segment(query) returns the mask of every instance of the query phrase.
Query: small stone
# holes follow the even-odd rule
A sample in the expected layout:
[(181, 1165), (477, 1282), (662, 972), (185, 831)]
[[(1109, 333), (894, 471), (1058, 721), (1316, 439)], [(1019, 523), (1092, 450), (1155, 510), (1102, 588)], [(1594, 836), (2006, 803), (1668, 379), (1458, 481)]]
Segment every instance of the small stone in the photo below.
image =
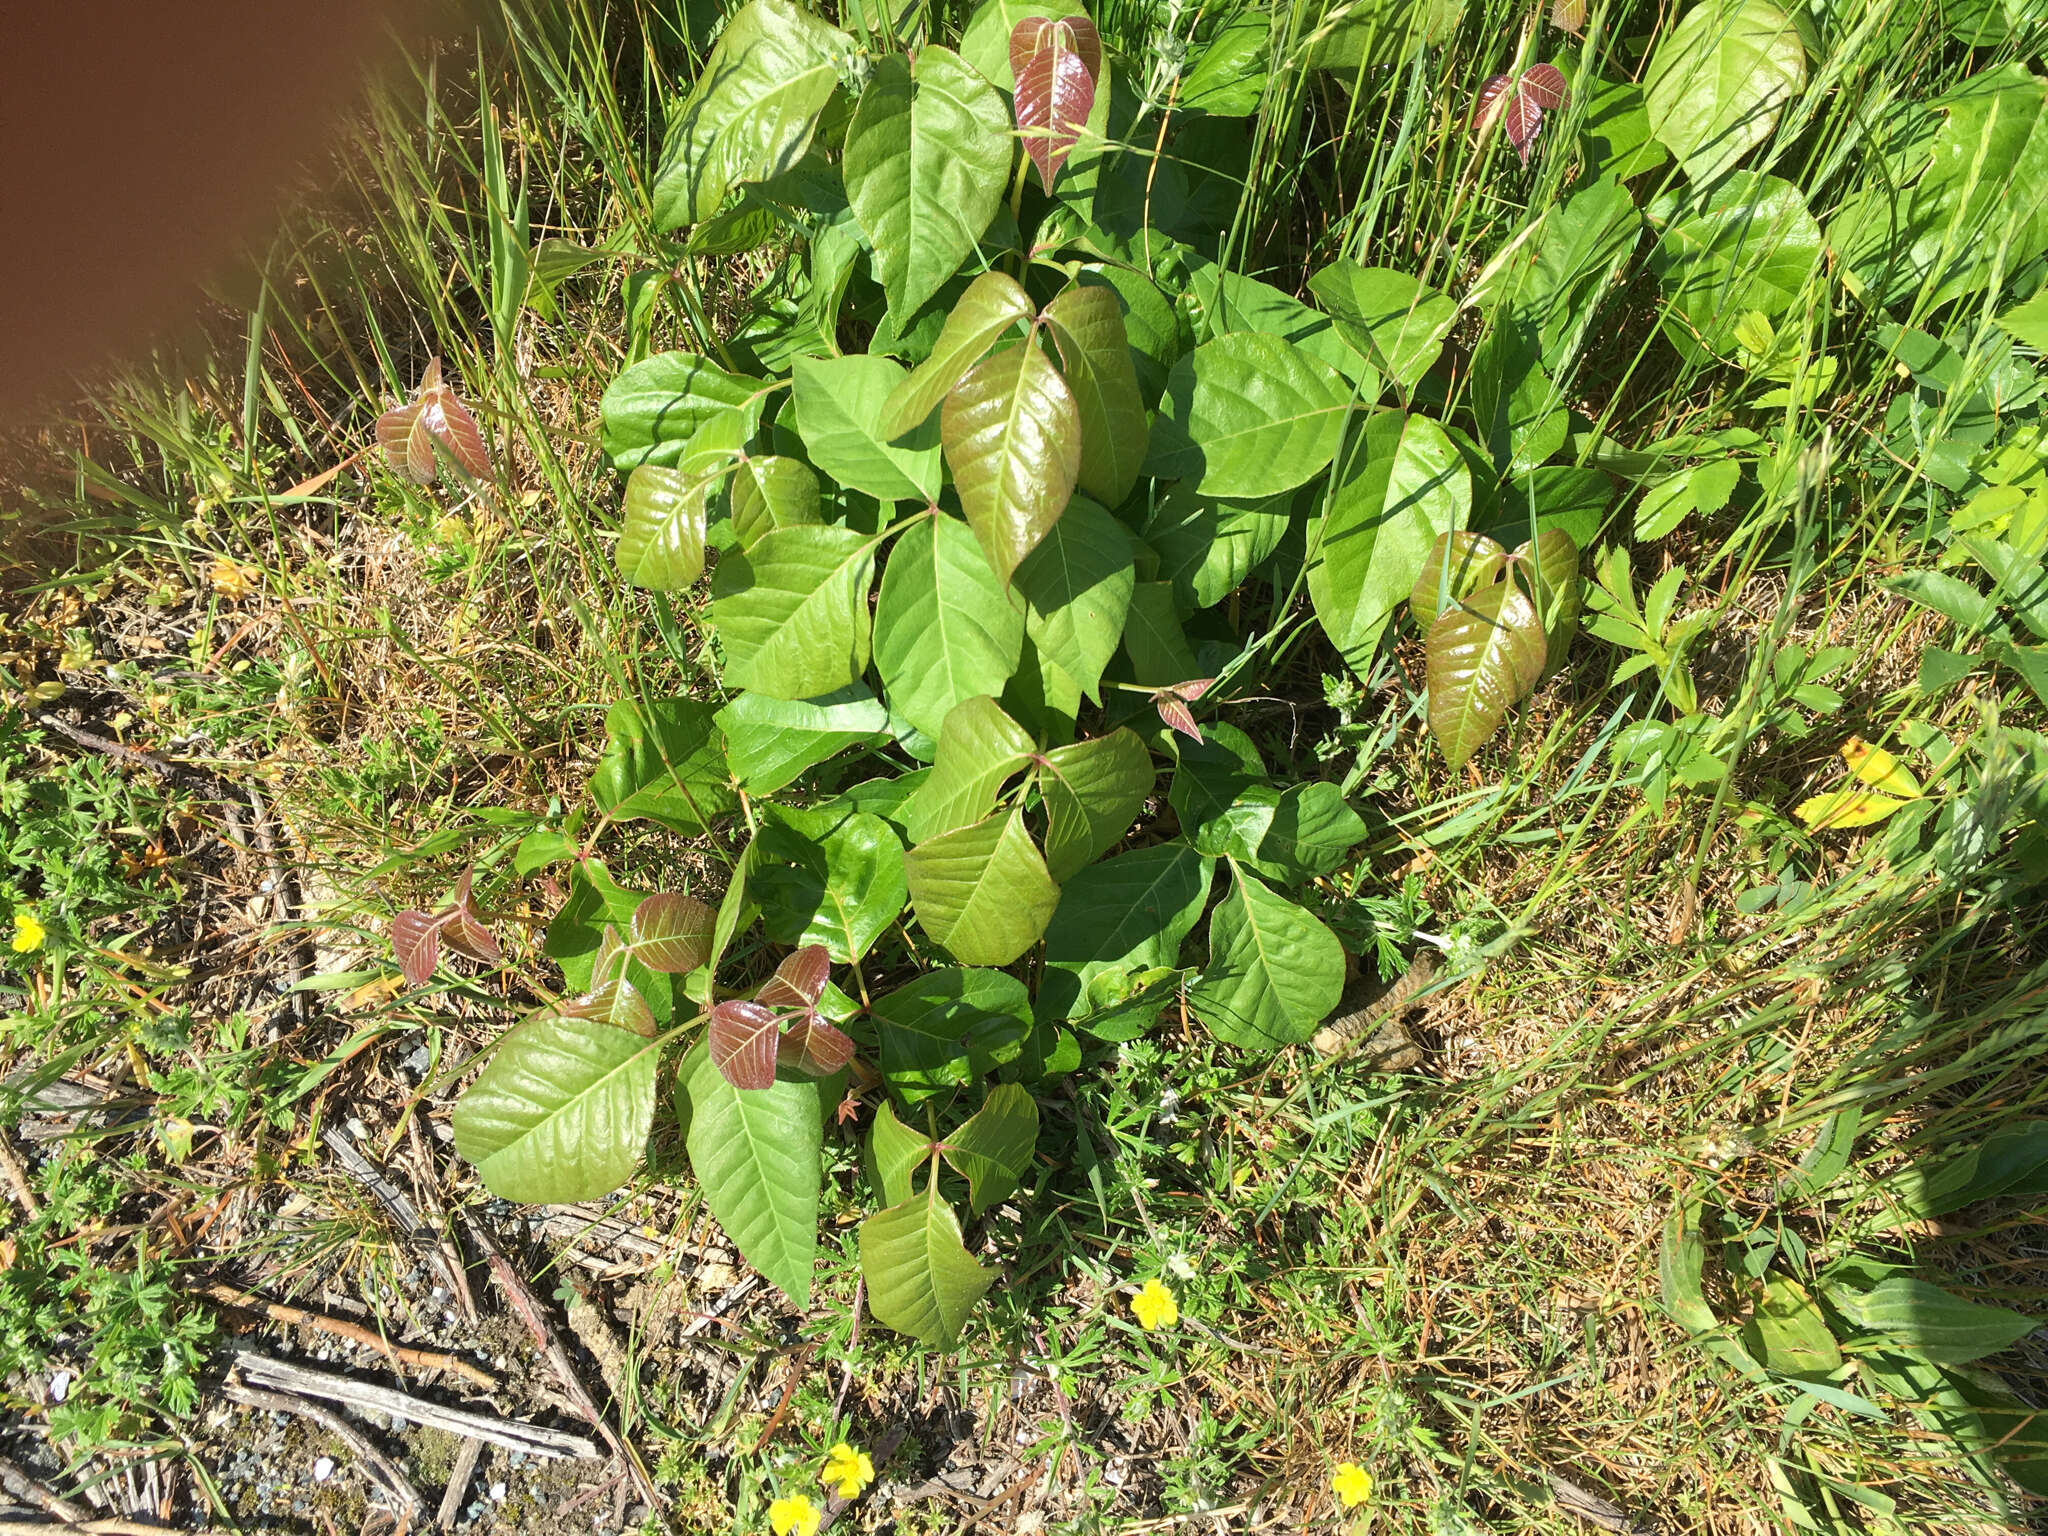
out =
[(508, 1484), (502, 1480), (491, 1483), (489, 1491), (489, 1496), (492, 1502), (502, 1504), (508, 1496)]
[(49, 1393), (52, 1403), (63, 1403), (67, 1398), (73, 1378), (70, 1372), (60, 1369), (51, 1376), (49, 1384)]
[(336, 1465), (332, 1457), (322, 1456), (315, 1461), (312, 1470), (313, 1479), (317, 1482), (325, 1482), (333, 1475)]

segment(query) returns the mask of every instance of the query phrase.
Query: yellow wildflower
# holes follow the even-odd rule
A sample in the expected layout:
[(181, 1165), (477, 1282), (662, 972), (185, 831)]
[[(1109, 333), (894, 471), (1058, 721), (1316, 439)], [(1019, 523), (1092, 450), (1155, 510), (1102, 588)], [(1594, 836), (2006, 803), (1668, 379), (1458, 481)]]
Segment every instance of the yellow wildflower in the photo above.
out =
[(16, 954), (27, 954), (41, 947), (48, 935), (45, 927), (34, 914), (26, 911), (16, 911), (13, 920), (14, 929), (11, 947)]
[(799, 1494), (773, 1500), (769, 1508), (770, 1527), (775, 1536), (815, 1536), (821, 1521), (821, 1513), (807, 1496)]
[(850, 1500), (859, 1496), (875, 1479), (875, 1469), (871, 1458), (867, 1453), (857, 1451), (847, 1442), (842, 1441), (834, 1445), (829, 1451), (826, 1465), (820, 1479), (827, 1487), (835, 1487), (841, 1498)]
[(1346, 1509), (1356, 1508), (1371, 1497), (1374, 1485), (1372, 1477), (1355, 1463), (1345, 1462), (1334, 1467), (1331, 1483), (1332, 1490)]
[(1146, 1281), (1131, 1301), (1132, 1311), (1143, 1329), (1149, 1332), (1164, 1326), (1171, 1327), (1177, 1323), (1179, 1315), (1176, 1301), (1172, 1293), (1157, 1277)]

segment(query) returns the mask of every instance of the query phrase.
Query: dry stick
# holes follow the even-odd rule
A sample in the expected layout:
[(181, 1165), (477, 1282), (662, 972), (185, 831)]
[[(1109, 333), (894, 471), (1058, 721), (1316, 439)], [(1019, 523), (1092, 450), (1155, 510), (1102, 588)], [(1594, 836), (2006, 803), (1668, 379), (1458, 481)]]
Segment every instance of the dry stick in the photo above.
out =
[(275, 1302), (223, 1282), (210, 1282), (199, 1287), (200, 1293), (227, 1306), (261, 1314), (287, 1326), (304, 1326), (351, 1340), (382, 1353), (396, 1364), (405, 1364), (421, 1370), (437, 1370), (455, 1373), (487, 1392), (497, 1390), (497, 1380), (475, 1366), (449, 1353), (393, 1344), (374, 1331), (354, 1323)]
[(0, 1129), (0, 1171), (4, 1173), (15, 1198), (32, 1220), (41, 1214), (40, 1204), (27, 1177), (25, 1169), (13, 1151), (11, 1141), (4, 1129)]
[(78, 1524), (92, 1517), (87, 1509), (56, 1493), (41, 1482), (24, 1467), (9, 1457), (0, 1454), (0, 1472), (22, 1484), (31, 1500), (54, 1516), (69, 1523)]
[(437, 1513), (437, 1521), (443, 1528), (452, 1529), (483, 1449), (483, 1441), (472, 1437), (464, 1439), (459, 1450)]
[(60, 1520), (55, 1523), (13, 1519), (0, 1519), (0, 1536), (50, 1536), (54, 1532), (71, 1532), (88, 1533), (92, 1536), (180, 1536), (176, 1528), (121, 1518), (88, 1518), (72, 1521)]
[(223, 1389), (228, 1399), (252, 1408), (295, 1415), (319, 1424), (349, 1449), (365, 1464), (372, 1479), (412, 1517), (423, 1516), (426, 1505), (403, 1471), (342, 1416), (296, 1393), (267, 1390), (230, 1382)]
[[(292, 895), (295, 882), (288, 879), (271, 833), (268, 809), (260, 792), (253, 783), (246, 787), (247, 798), (254, 815), (254, 835), (258, 850), (266, 862), (272, 883), (273, 906), (278, 924), (288, 924), (292, 919)], [(298, 989), (308, 973), (305, 961), (306, 935), (302, 931), (292, 934), (286, 953), (287, 974), (291, 985), (290, 1006), (296, 1021), (302, 1026), (306, 1021), (307, 1005), (306, 994)]]

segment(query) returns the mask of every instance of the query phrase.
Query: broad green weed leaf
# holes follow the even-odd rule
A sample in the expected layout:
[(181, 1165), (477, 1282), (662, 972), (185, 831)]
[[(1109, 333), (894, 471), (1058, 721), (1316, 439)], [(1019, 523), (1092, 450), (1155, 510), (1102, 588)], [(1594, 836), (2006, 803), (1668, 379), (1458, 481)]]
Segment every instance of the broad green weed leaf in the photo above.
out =
[(1045, 752), (1036, 779), (1049, 818), (1044, 852), (1048, 870), (1055, 883), (1065, 882), (1122, 838), (1153, 789), (1154, 775), (1149, 752), (1136, 733), (1122, 727), (1105, 735)]
[(1507, 551), (1488, 535), (1459, 530), (1440, 535), (1431, 548), (1409, 594), (1410, 609), (1418, 625), (1426, 628), (1445, 607), (1498, 580), (1505, 571)]
[(1082, 432), (1078, 483), (1079, 489), (1108, 508), (1120, 505), (1136, 483), (1146, 448), (1146, 415), (1119, 303), (1113, 292), (1101, 286), (1072, 286), (1046, 306), (1043, 317), (1059, 352), (1063, 373), (1075, 400)]
[(2003, 312), (1996, 317), (1996, 323), (2018, 341), (2038, 353), (2048, 355), (2048, 289), (2044, 289), (2026, 302)]
[(819, 1082), (806, 1078), (777, 1078), (766, 1088), (750, 1091), (733, 1088), (706, 1054), (691, 1053), (684, 1082), (690, 1106), (686, 1143), (692, 1168), (716, 1219), (747, 1261), (800, 1308), (809, 1302), (817, 1238), (823, 1117)]
[(1074, 396), (1034, 338), (977, 362), (946, 397), (941, 414), (941, 441), (966, 518), (1005, 589), (1017, 567), (1061, 517), (1074, 490), (1081, 462), (1081, 423)]
[(870, 1012), (880, 1039), (880, 1066), (892, 1089), (911, 1105), (940, 1091), (972, 1083), (1018, 1055), (1031, 1028), (1031, 1003), (1024, 983), (1004, 972), (990, 969), (941, 968), (923, 973), (898, 990), (876, 999)]
[(1354, 387), (1360, 400), (1371, 401), (1381, 392), (1381, 378), (1363, 338), (1341, 326), (1337, 320), (1273, 285), (1240, 273), (1184, 247), (1177, 258), (1188, 270), (1188, 296), (1196, 312), (1199, 341), (1207, 342), (1232, 333), (1256, 332), (1287, 342), (1332, 369)]
[(883, 408), (879, 431), (884, 440), (893, 440), (924, 423), (958, 381), (984, 357), (997, 340), (1019, 322), (1028, 324), (1035, 314), (1033, 303), (1020, 285), (1006, 273), (991, 271), (977, 277), (953, 305), (930, 355), (893, 389)]
[(878, 1107), (869, 1133), (868, 1156), (874, 1179), (888, 1204), (899, 1204), (910, 1198), (914, 1187), (913, 1180), (916, 1169), (933, 1155), (933, 1144), (926, 1134), (903, 1124), (897, 1117), (891, 1103), (885, 1098)]
[(1649, 217), (1661, 230), (1649, 263), (1668, 301), (1661, 323), (1665, 335), (1687, 360), (1699, 363), (1736, 356), (1736, 326), (1746, 312), (1755, 311), (1775, 321), (1793, 312), (1822, 258), (1821, 230), (1796, 186), (1777, 177), (1741, 171), (1730, 175), (1702, 199), (1670, 194), (1650, 206)]
[(941, 1151), (947, 1162), (969, 1179), (971, 1211), (977, 1216), (1013, 1192), (1028, 1171), (1039, 1131), (1039, 1112), (1030, 1092), (1013, 1082), (993, 1086), (979, 1111), (941, 1140)]
[[(560, 966), (568, 993), (588, 992), (595, 982), (595, 963), (605, 944), (605, 930), (629, 931), (636, 912), (650, 895), (618, 885), (597, 858), (582, 858), (569, 871), (569, 896), (548, 926), (543, 942), (543, 952)], [(669, 977), (643, 964), (629, 950), (624, 973), (644, 999), (659, 1024), (672, 1019), (675, 989)]]
[(1654, 132), (1682, 163), (1690, 180), (1697, 186), (1712, 185), (1772, 134), (1783, 111), (1806, 86), (1806, 51), (1790, 16), (1769, 0), (1699, 0), (1655, 46), (1644, 82), (1645, 104)]
[(1427, 642), (1428, 710), (1430, 729), (1453, 769), (1462, 767), (1476, 749), (1501, 726), (1511, 705), (1534, 690), (1543, 673), (1548, 645), (1535, 604), (1511, 584), (1502, 581), (1443, 611), (1429, 627)]
[(591, 781), (591, 793), (600, 808), (616, 820), (651, 819), (686, 835), (707, 831), (710, 821), (737, 805), (709, 705), (691, 699), (621, 700), (606, 712), (607, 745)]
[(1365, 676), (1387, 619), (1412, 591), (1439, 536), (1463, 526), (1471, 509), (1471, 478), (1462, 458), (1438, 425), (1425, 417), (1385, 411), (1371, 418), (1347, 451), (1346, 471), (1331, 500), (1308, 577), (1311, 600), (1324, 631), (1355, 671)]
[(751, 551), (767, 533), (783, 527), (821, 523), (821, 494), (815, 472), (799, 459), (773, 455), (745, 458), (733, 472), (729, 494), (732, 525), (742, 548)]
[(870, 1307), (877, 1321), (930, 1347), (952, 1347), (967, 1319), (996, 1276), (966, 1252), (957, 1215), (940, 1196), (937, 1179), (931, 1179), (923, 1191), (863, 1221), (859, 1233), (859, 1249)]
[(750, 892), (761, 907), (764, 930), (772, 941), (796, 947), (821, 945), (833, 961), (846, 965), (861, 960), (877, 938), (893, 924), (908, 898), (903, 869), (903, 846), (894, 829), (880, 817), (832, 805), (809, 809), (763, 804), (750, 877)]
[(712, 219), (735, 184), (765, 180), (794, 166), (808, 147), (818, 117), (836, 86), (840, 67), (850, 59), (853, 39), (788, 0), (750, 0), (728, 23), (671, 127), (650, 193), (657, 228), (667, 230)]
[(1771, 1275), (1756, 1308), (1741, 1330), (1748, 1351), (1776, 1374), (1794, 1377), (1829, 1377), (1842, 1366), (1842, 1355), (1819, 1305), (1805, 1287), (1787, 1275)]
[(1171, 367), (1191, 344), (1185, 319), (1154, 283), (1140, 273), (1114, 266), (1083, 267), (1076, 280), (1084, 286), (1108, 288), (1118, 298), (1142, 399), (1149, 405), (1159, 398)]
[(1458, 312), (1455, 301), (1406, 274), (1385, 267), (1366, 267), (1350, 261), (1338, 261), (1314, 273), (1308, 287), (1340, 325), (1352, 327), (1352, 344), (1372, 361), (1377, 370), (1405, 391), (1412, 390), (1436, 360)]
[(962, 265), (999, 208), (1013, 154), (1008, 117), (998, 92), (948, 48), (926, 45), (909, 60), (898, 54), (881, 59), (864, 91), (847, 131), (844, 153), (845, 186), (854, 215), (873, 244), (875, 272), (900, 323), (918, 311)]
[(1196, 836), (1206, 823), (1224, 814), (1250, 786), (1264, 783), (1267, 773), (1256, 749), (1242, 730), (1223, 721), (1209, 725), (1206, 742), (1194, 743), (1174, 739), (1178, 760), (1168, 798), (1186, 835)]
[(863, 684), (852, 684), (835, 692), (806, 701), (787, 701), (752, 692), (741, 693), (713, 717), (725, 739), (727, 762), (736, 781), (752, 795), (765, 795), (788, 784), (805, 771), (849, 746), (874, 739), (888, 730), (888, 711)]
[(1278, 794), (1258, 823), (1259, 836), (1245, 847), (1226, 850), (1268, 879), (1293, 883), (1331, 873), (1342, 865), (1350, 850), (1367, 838), (1365, 821), (1347, 804), (1337, 784), (1320, 781), (1292, 786)]
[(1198, 667), (1181, 624), (1171, 584), (1160, 580), (1135, 583), (1123, 635), (1123, 649), (1131, 664), (1135, 681), (1147, 687), (1166, 688), (1195, 679)]
[(1144, 472), (1160, 478), (1190, 480), (1204, 495), (1257, 500), (1293, 489), (1323, 470), (1335, 453), (1352, 394), (1335, 371), (1289, 343), (1259, 333), (1236, 333), (1214, 339), (1173, 364), (1152, 430)]
[(697, 432), (716, 414), (734, 408), (758, 407), (759, 381), (731, 373), (706, 358), (688, 352), (664, 352), (622, 370), (605, 389), (600, 404), (602, 448), (616, 469), (624, 473), (643, 463), (674, 465)]
[(936, 740), (953, 708), (970, 697), (999, 695), (1019, 663), (1025, 632), (1023, 604), (1003, 589), (972, 532), (957, 518), (935, 511), (913, 524), (894, 543), (883, 575), (875, 620), (874, 659), (893, 711)]
[(1581, 141), (1594, 174), (1604, 179), (1627, 181), (1660, 167), (1671, 158), (1667, 149), (1653, 134), (1642, 88), (1631, 82), (1606, 79), (1581, 71), (1575, 83), (1582, 97)]
[(1090, 499), (1075, 496), (1054, 526), (1015, 570), (1014, 587), (1024, 606), (1024, 626), (1040, 656), (1056, 664), (1084, 693), (1100, 702), (1100, 679), (1123, 634), (1136, 579), (1131, 541), (1122, 524)]
[[(1089, 986), (1096, 978), (1110, 972), (1140, 972), (1177, 964), (1182, 942), (1197, 923), (1206, 904), (1215, 864), (1184, 841), (1176, 840), (1125, 853), (1084, 868), (1061, 887), (1058, 906), (1046, 933), (1046, 968), (1041, 977), (1038, 1006), (1040, 1018), (1081, 1019), (1090, 1013)], [(1131, 1036), (1143, 1032), (1156, 1008), (1118, 1022), (1129, 1025)]]
[(1294, 492), (1254, 503), (1220, 501), (1200, 495), (1183, 482), (1175, 482), (1156, 500), (1141, 532), (1142, 540), (1159, 559), (1157, 578), (1171, 584), (1177, 609), (1184, 615), (1217, 605), (1234, 592), (1279, 546), (1289, 527)]
[(1234, 868), (1231, 891), (1210, 915), (1210, 956), (1199, 980), (1187, 990), (1188, 1009), (1220, 1039), (1244, 1048), (1274, 1049), (1307, 1041), (1340, 1001), (1344, 980), (1343, 949), (1335, 935), (1311, 913), (1277, 895), (1242, 868)]
[(887, 401), (908, 376), (901, 366), (885, 357), (859, 354), (830, 358), (798, 357), (794, 362), (794, 395), (799, 435), (814, 466), (841, 483), (885, 501), (936, 502), (941, 480), (939, 436), (927, 423), (892, 441), (884, 436), (879, 425)]
[(924, 932), (964, 965), (1003, 966), (1016, 960), (1042, 937), (1060, 894), (1025, 826), (1020, 809), (920, 842), (905, 858), (911, 903)]
[(963, 701), (946, 717), (933, 769), (907, 805), (904, 822), (916, 843), (979, 822), (993, 807), (1004, 782), (1027, 764), (1036, 746), (1031, 737), (990, 698), (982, 697)]
[(643, 1034), (598, 1022), (542, 1013), (509, 1032), (482, 1073), (461, 1098), (452, 1117), (458, 1151), (477, 1166), (488, 1187), (501, 1198), (528, 1204), (552, 1204), (597, 1199), (626, 1182), (639, 1162), (652, 1121), (657, 1047)]
[(711, 617), (727, 656), (726, 684), (779, 698), (812, 699), (856, 683), (870, 659), (868, 593), (873, 574), (875, 539), (841, 526), (796, 525), (765, 534), (751, 551), (730, 550), (714, 572)]
[(1925, 1157), (1898, 1173), (1890, 1195), (1907, 1217), (1930, 1218), (1961, 1210), (1980, 1201), (2007, 1196), (2037, 1196), (2048, 1192), (2048, 1121), (2029, 1119), (2001, 1128), (1980, 1144), (1948, 1156)]
[(725, 470), (725, 466), (689, 472), (643, 462), (629, 476), (623, 504), (623, 523), (614, 555), (627, 583), (646, 589), (673, 591), (689, 587), (703, 572), (707, 494)]
[(1892, 1347), (1941, 1365), (1962, 1365), (2010, 1347), (2042, 1326), (2040, 1319), (2004, 1308), (1967, 1301), (1933, 1283), (1908, 1276), (1892, 1276), (1866, 1290), (1843, 1284), (1826, 1286), (1828, 1300), (1854, 1324)]
[(1267, 63), (1275, 18), (1260, 10), (1243, 10), (1229, 17), (1204, 46), (1190, 69), (1183, 75), (1177, 105), (1181, 110), (1205, 112), (1213, 116), (1255, 116), (1267, 90)]

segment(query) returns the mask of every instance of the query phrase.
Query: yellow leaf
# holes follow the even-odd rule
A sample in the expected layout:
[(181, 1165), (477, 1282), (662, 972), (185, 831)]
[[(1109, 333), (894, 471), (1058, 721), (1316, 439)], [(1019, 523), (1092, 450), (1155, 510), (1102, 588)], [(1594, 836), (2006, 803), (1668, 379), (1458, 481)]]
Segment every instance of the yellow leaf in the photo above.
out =
[(1857, 736), (1853, 736), (1840, 749), (1852, 775), (1863, 785), (1909, 799), (1920, 797), (1923, 791), (1916, 777), (1890, 751), (1873, 746)]
[(1815, 831), (1872, 825), (1884, 820), (1909, 802), (1862, 788), (1843, 788), (1808, 799), (1795, 808), (1794, 816)]

